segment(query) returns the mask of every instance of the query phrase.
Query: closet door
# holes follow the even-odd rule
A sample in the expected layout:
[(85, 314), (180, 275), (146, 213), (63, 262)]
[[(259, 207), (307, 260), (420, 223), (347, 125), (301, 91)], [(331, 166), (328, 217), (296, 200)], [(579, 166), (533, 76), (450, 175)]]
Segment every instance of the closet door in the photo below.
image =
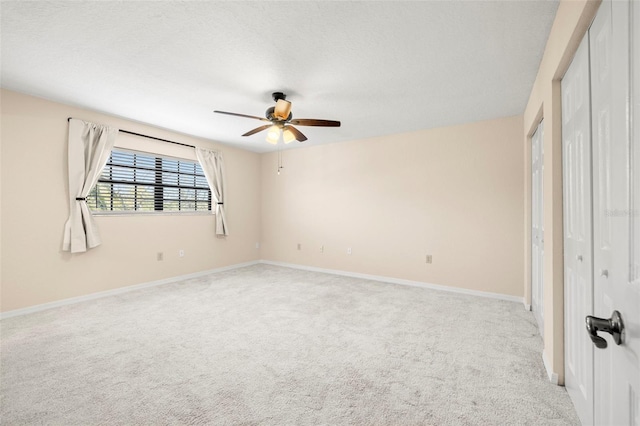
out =
[[(638, 180), (637, 156), (638, 144), (637, 114), (638, 54), (638, 19), (637, 2), (603, 1), (591, 31), (592, 61), (592, 84), (594, 217), (594, 314), (599, 321), (611, 319), (612, 333), (600, 330), (593, 334), (595, 348), (595, 420), (597, 424), (640, 425), (640, 283), (636, 268), (639, 262), (638, 246), (635, 233), (640, 221), (637, 210)], [(622, 320), (618, 322), (614, 311), (619, 313)]]
[(591, 159), (591, 119), (589, 61), (589, 39), (587, 35), (583, 40), (573, 60), (562, 81), (562, 117), (563, 175), (564, 258), (565, 376), (565, 385), (583, 425), (593, 424), (593, 347), (590, 339), (584, 329), (584, 318), (593, 313), (592, 240)]
[(532, 310), (539, 326), (540, 334), (543, 335), (544, 331), (543, 289), (544, 247), (543, 204), (543, 185), (544, 153), (543, 148), (544, 126), (542, 121), (532, 137), (532, 221), (531, 238), (532, 246), (531, 250), (532, 256), (532, 274), (531, 278), (532, 286)]

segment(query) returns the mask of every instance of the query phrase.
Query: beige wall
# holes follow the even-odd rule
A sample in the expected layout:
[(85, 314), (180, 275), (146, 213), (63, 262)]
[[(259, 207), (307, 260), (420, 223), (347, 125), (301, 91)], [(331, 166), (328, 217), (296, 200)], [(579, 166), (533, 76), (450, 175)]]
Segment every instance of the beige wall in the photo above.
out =
[(543, 57), (524, 115), (524, 147), (525, 233), (524, 249), (525, 259), (524, 281), (526, 302), (530, 304), (531, 282), (531, 253), (530, 249), (531, 209), (531, 171), (530, 166), (531, 136), (540, 120), (544, 118), (544, 141), (545, 163), (543, 179), (545, 256), (544, 263), (544, 356), (552, 374), (557, 374), (559, 385), (564, 383), (564, 312), (562, 200), (561, 100), (560, 81), (567, 69), (582, 39), (594, 17), (601, 1), (563, 0), (560, 4), (547, 43)]
[[(260, 158), (257, 154), (110, 116), (3, 90), (1, 94), (1, 184), (2, 204), (1, 231), (1, 308), (3, 312), (53, 301), (259, 259), (255, 244), (259, 241), (260, 175)], [(123, 129), (199, 146), (218, 149), (223, 152), (227, 168), (228, 196), (225, 201), (231, 234), (225, 239), (215, 238), (213, 215), (96, 217), (103, 241), (102, 245), (83, 254), (71, 254), (61, 251), (63, 228), (69, 212), (67, 189), (67, 120), (69, 116), (115, 126)], [(156, 261), (156, 252), (164, 252), (165, 261)], [(185, 258), (178, 258), (178, 249), (185, 249)], [(148, 139), (138, 138), (142, 147)]]
[[(518, 116), (463, 125), (329, 145), (313, 146), (283, 152), (283, 172), (277, 176), (277, 153), (265, 154), (262, 158), (262, 259), (391, 277), (523, 297), (523, 172), (522, 168), (523, 146), (519, 143), (522, 132), (522, 117)], [(433, 264), (425, 264), (425, 254), (433, 254)], [(347, 255), (347, 247), (352, 247), (352, 255)], [(303, 250), (296, 250), (299, 242)]]
[[(1, 160), (2, 228), (1, 312), (258, 259), (264, 259), (406, 279), (522, 297), (522, 168), (522, 146), (515, 142), (522, 130), (522, 116), (352, 142), (284, 151), (284, 170), (277, 176), (277, 153), (260, 155), (118, 118), (4, 90), (2, 95)], [(213, 216), (96, 216), (104, 244), (86, 253), (73, 255), (61, 251), (63, 227), (68, 215), (66, 172), (67, 120), (70, 116), (185, 143), (221, 149), (225, 156), (229, 184), (227, 205), (231, 234), (227, 239), (215, 238)], [(130, 148), (163, 150), (168, 154), (190, 156), (189, 150), (140, 138), (122, 135), (116, 144)], [(433, 255), (433, 264), (425, 264), (425, 254)], [(164, 252), (165, 261), (156, 261), (157, 252)], [(179, 248), (186, 251), (184, 259), (177, 256)], [(257, 241), (262, 241), (261, 251), (254, 248)], [(352, 248), (353, 255), (346, 255), (347, 246)]]

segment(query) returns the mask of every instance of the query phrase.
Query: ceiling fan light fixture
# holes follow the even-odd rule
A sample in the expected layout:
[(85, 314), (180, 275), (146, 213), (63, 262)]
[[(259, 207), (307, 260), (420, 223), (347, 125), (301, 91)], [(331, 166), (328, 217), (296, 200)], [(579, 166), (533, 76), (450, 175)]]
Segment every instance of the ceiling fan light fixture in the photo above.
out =
[(278, 142), (280, 138), (280, 129), (277, 125), (272, 125), (268, 130), (266, 141), (272, 144), (276, 145)]
[(280, 120), (286, 120), (289, 116), (291, 109), (291, 102), (284, 99), (278, 99), (274, 109), (273, 115)]
[(283, 131), (283, 139), (285, 144), (287, 144), (295, 140), (296, 140), (295, 136), (292, 131), (288, 128), (285, 128)]

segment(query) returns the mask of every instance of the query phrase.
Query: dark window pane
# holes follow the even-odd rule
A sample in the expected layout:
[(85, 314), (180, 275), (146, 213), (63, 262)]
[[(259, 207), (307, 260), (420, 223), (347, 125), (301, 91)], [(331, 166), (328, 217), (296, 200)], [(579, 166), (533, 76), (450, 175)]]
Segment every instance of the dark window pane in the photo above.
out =
[(91, 210), (96, 211), (205, 211), (210, 209), (211, 194), (200, 165), (196, 162), (156, 156), (148, 154), (114, 150), (102, 172), (98, 182), (87, 198), (87, 203)]

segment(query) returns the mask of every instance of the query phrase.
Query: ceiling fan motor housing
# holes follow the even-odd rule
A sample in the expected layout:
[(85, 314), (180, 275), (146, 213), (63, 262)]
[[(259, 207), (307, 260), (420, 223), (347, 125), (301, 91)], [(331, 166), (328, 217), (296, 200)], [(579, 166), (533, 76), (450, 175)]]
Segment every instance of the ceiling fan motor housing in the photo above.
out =
[[(271, 107), (267, 109), (265, 113), (265, 117), (271, 121), (283, 121), (274, 115), (275, 107)], [(289, 121), (293, 118), (292, 113), (291, 111), (285, 121)]]

